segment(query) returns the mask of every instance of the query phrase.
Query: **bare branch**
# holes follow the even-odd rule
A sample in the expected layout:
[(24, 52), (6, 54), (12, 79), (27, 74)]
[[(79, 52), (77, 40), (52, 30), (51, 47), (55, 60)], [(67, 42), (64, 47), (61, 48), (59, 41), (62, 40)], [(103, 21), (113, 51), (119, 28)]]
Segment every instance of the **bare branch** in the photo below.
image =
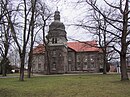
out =
[[(121, 10), (120, 9), (120, 7), (115, 6), (109, 3), (105, 0), (104, 0), (106, 4), (113, 8)], [(120, 0), (120, 1), (121, 1), (122, 0)]]

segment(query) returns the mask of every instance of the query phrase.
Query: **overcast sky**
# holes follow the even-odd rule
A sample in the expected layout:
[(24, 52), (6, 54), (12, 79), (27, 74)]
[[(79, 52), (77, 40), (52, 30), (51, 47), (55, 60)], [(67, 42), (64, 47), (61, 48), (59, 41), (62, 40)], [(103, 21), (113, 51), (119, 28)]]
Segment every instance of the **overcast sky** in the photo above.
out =
[[(61, 22), (63, 22), (65, 24), (66, 28), (67, 35), (69, 42), (70, 40), (70, 38), (78, 40), (85, 41), (92, 40), (92, 36), (89, 32), (88, 35), (85, 30), (80, 27), (70, 26), (67, 25), (72, 24), (78, 23), (76, 22), (82, 19), (84, 14), (83, 14), (85, 10), (86, 7), (84, 5), (80, 5), (80, 6), (75, 3), (75, 2), (79, 0), (46, 0), (48, 4), (51, 8), (54, 13), (55, 9), (56, 11), (58, 6), (58, 10), (60, 11), (61, 18)], [(53, 2), (50, 2), (51, 1)]]
[[(81, 28), (82, 27), (67, 26), (69, 24), (77, 24), (78, 22), (79, 21), (80, 21), (87, 17), (86, 15), (88, 14), (88, 10), (87, 12), (89, 6), (87, 4), (83, 3), (78, 4), (75, 2), (80, 1), (84, 1), (82, 0), (46, 0), (46, 1), (51, 8), (52, 9), (54, 9), (51, 11), (55, 12), (56, 9), (57, 11), (57, 6), (59, 11), (60, 11), (61, 18), (61, 22), (63, 22), (64, 23), (66, 27), (67, 35), (68, 39), (71, 38), (78, 40), (86, 41), (91, 40), (95, 40), (95, 39), (92, 34), (91, 34), (87, 31)], [(103, 1), (105, 0), (97, 0), (98, 6), (107, 7), (108, 5)], [(106, 0), (110, 3), (114, 2), (117, 3), (118, 3), (118, 0), (117, 1), (115, 0)]]
[[(84, 3), (76, 4), (78, 3), (75, 3), (80, 0), (43, 0), (45, 1), (43, 2), (46, 2), (49, 6), (53, 13), (57, 10), (57, 6), (58, 8), (58, 9), (60, 12), (61, 18), (61, 22), (63, 22), (65, 24), (66, 28), (66, 29), (68, 40), (70, 40), (69, 38), (75, 39), (78, 40), (83, 40), (85, 41), (92, 40), (94, 39), (92, 34), (91, 34), (87, 31), (81, 28), (82, 27), (69, 26), (67, 25), (73, 24), (77, 24), (78, 22), (79, 21), (80, 21), (87, 17), (86, 15), (87, 15), (89, 11), (87, 11), (88, 9), (88, 5)], [(105, 6), (105, 3), (104, 5), (103, 0), (98, 0), (99, 4), (97, 5)], [(111, 2), (114, 0), (108, 0), (106, 1), (111, 1)], [(83, 1), (81, 0), (80, 1)]]

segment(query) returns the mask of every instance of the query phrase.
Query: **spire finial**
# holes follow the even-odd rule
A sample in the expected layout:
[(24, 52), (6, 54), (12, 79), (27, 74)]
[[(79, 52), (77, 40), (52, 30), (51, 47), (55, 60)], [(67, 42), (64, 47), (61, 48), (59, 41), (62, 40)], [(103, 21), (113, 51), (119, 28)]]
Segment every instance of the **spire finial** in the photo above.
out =
[(55, 11), (58, 11), (58, 7), (57, 5), (57, 10)]
[(60, 12), (58, 10), (58, 6), (56, 12), (55, 10), (54, 20), (56, 20), (60, 21)]

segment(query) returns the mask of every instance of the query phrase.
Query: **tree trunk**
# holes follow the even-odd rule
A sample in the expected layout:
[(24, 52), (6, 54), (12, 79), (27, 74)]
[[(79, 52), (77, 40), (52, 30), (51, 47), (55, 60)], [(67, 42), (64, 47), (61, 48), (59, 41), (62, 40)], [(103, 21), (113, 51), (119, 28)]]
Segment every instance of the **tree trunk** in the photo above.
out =
[(35, 8), (37, 0), (33, 1), (35, 0), (31, 0), (32, 2), (32, 6), (31, 4), (32, 8), (32, 13), (30, 26), (31, 36), (31, 44), (29, 56), (28, 65), (28, 78), (31, 78), (31, 74), (32, 62), (33, 52), (34, 38), (34, 21), (35, 23), (34, 19), (35, 13), (34, 15), (35, 11), (36, 6)]
[(107, 74), (106, 67), (107, 62), (106, 57), (106, 53), (104, 51), (103, 56), (103, 74)]
[(32, 52), (31, 50), (29, 54), (28, 65), (28, 78), (31, 78), (31, 74), (32, 62)]
[(0, 74), (2, 74), (2, 64), (0, 62)]
[(47, 46), (45, 46), (46, 54), (45, 53), (46, 60), (47, 72), (46, 72), (48, 76), (50, 73), (50, 68), (49, 55), (49, 50)]
[(108, 67), (106, 67), (107, 63), (107, 50), (108, 44), (107, 46), (106, 40), (107, 36), (106, 35), (106, 31), (107, 27), (105, 19), (104, 19), (103, 23), (104, 21), (103, 28), (103, 40), (104, 44), (103, 53), (103, 61), (104, 59), (103, 65), (104, 63), (103, 68), (103, 74), (107, 74), (106, 68)]
[(25, 53), (22, 53), (20, 56), (21, 63), (20, 70), (20, 78), (19, 79), (20, 81), (24, 81), (24, 67), (25, 57)]
[(22, 61), (20, 69), (20, 76), (19, 80), (22, 81), (24, 81), (24, 65)]
[(121, 72), (121, 81), (129, 80), (127, 72), (126, 56), (127, 50), (128, 45), (126, 41), (127, 41), (127, 37), (128, 31), (127, 32), (128, 28), (128, 14), (125, 13), (128, 12), (128, 6), (129, 8), (128, 3), (130, 1), (126, 0), (125, 7), (123, 14), (123, 27), (121, 41), (121, 49), (120, 58)]
[(126, 59), (126, 54), (122, 54), (124, 55), (120, 55), (120, 60), (121, 68), (120, 66), (121, 72), (121, 81), (124, 81), (129, 80), (127, 72)]
[(6, 63), (3, 63), (2, 66), (2, 76), (6, 76)]
[(6, 76), (6, 63), (7, 63), (5, 58), (3, 58), (0, 64), (1, 64), (1, 70), (2, 76)]

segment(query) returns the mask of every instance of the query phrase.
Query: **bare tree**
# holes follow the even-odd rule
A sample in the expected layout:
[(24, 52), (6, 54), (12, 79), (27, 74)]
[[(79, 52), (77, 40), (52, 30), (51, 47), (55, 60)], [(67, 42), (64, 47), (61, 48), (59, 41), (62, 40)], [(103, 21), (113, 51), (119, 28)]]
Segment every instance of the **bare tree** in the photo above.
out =
[[(23, 0), (19, 2), (18, 1), (18, 6), (14, 7), (16, 8), (16, 11), (14, 12), (9, 13), (6, 15), (8, 19), (9, 24), (11, 31), (12, 36), (17, 46), (20, 58), (20, 76), (19, 80), (24, 81), (24, 72), (25, 58), (27, 50), (27, 46), (30, 38), (30, 34), (34, 35), (32, 33), (34, 30), (33, 31), (34, 27), (33, 29), (34, 25), (33, 26), (34, 22), (34, 15), (35, 9), (33, 9), (35, 5), (35, 2), (37, 1), (31, 0), (32, 1), (27, 0)], [(7, 13), (9, 10), (7, 7), (6, 9)], [(17, 21), (17, 18), (21, 18), (19, 19)]]
[[(107, 73), (108, 61), (109, 61), (113, 58), (112, 53), (113, 55), (114, 50), (113, 50), (108, 46), (115, 40), (115, 36), (114, 38), (108, 31), (107, 33), (107, 28), (108, 30), (110, 25), (104, 20), (104, 16), (103, 18), (99, 13), (94, 10), (93, 9), (93, 13), (89, 16), (91, 17), (90, 23), (91, 21), (91, 20), (95, 22), (91, 24), (93, 25), (91, 27), (91, 25), (86, 28), (90, 28), (89, 31), (92, 32), (94, 30), (93, 34), (97, 36), (98, 36), (98, 40), (100, 48), (101, 50), (102, 48), (103, 56), (103, 74), (106, 74)], [(110, 9), (109, 10), (109, 11), (106, 10), (102, 13), (106, 14), (107, 17), (112, 13)]]
[(36, 33), (34, 36), (34, 29), (35, 25), (34, 27), (36, 16), (36, 11), (35, 13), (36, 9), (36, 6), (37, 0), (35, 0), (31, 2), (31, 10), (32, 14), (31, 15), (30, 25), (30, 29), (31, 35), (30, 34), (31, 38), (31, 41), (29, 42), (31, 42), (29, 55), (28, 64), (28, 78), (32, 77), (31, 76), (31, 71), (32, 63), (32, 59), (33, 55), (32, 57), (33, 53), (33, 47), (35, 39), (35, 37)]
[(0, 48), (0, 54), (2, 57), (2, 59), (0, 63), (2, 72), (3, 77), (4, 76), (6, 76), (7, 71), (6, 73), (7, 69), (6, 71), (7, 67), (6, 69), (7, 65), (9, 65), (9, 59), (7, 57), (9, 49), (11, 37), (9, 32), (9, 28), (7, 24), (7, 26), (3, 23), (1, 26), (1, 30), (0, 35), (1, 33), (0, 37), (1, 35), (1, 39), (0, 43), (1, 41)]
[(7, 2), (3, 2), (3, 0), (1, 0), (0, 3), (1, 8), (0, 11), (1, 14), (0, 19), (0, 54), (2, 57), (2, 61), (1, 59), (0, 65), (3, 77), (4, 76), (6, 76), (7, 70), (7, 65), (9, 65), (9, 59), (7, 57), (8, 53), (11, 40), (11, 36), (8, 22), (7, 21), (7, 17), (6, 19), (5, 15), (1, 15), (4, 14), (6, 12), (5, 9), (6, 7), (7, 9), (8, 2), (6, 1)]
[[(107, 73), (106, 69), (107, 65), (108, 61), (107, 63), (107, 53), (108, 55), (107, 51), (108, 45), (107, 41), (106, 37), (107, 39), (107, 34), (105, 30), (107, 29), (107, 25), (103, 18), (101, 18), (100, 13), (98, 16), (94, 10), (94, 14), (92, 15), (93, 19), (96, 23), (95, 22), (96, 25), (95, 26), (96, 32), (94, 34), (98, 36), (98, 39), (101, 50), (102, 48), (103, 56), (103, 74), (106, 74)], [(99, 29), (102, 28), (104, 29)], [(94, 27), (93, 28), (94, 30)]]
[[(122, 81), (127, 80), (129, 80), (127, 72), (126, 57), (127, 53), (127, 49), (130, 43), (130, 39), (129, 41), (128, 37), (130, 33), (130, 31), (128, 31), (129, 23), (128, 25), (129, 21), (130, 18), (128, 14), (130, 13), (129, 6), (129, 0), (120, 0), (114, 4), (112, 3), (107, 2), (109, 1), (104, 0), (104, 4), (105, 3), (107, 7), (111, 8), (113, 12), (112, 11), (111, 15), (107, 16), (103, 12), (102, 10), (104, 10), (106, 9), (101, 8), (103, 9), (101, 10), (98, 5), (97, 2), (99, 0), (86, 0), (86, 3), (91, 6), (91, 8), (100, 14), (104, 19), (104, 21), (110, 25), (110, 29), (106, 31), (110, 33), (115, 37), (116, 37), (116, 41), (114, 41), (114, 43), (110, 46), (112, 46), (114, 50), (118, 52), (120, 56), (121, 73), (121, 79)], [(117, 45), (117, 49), (116, 47)], [(111, 29), (113, 30), (110, 30)]]
[[(5, 3), (4, 0), (1, 0), (0, 3), (0, 21), (3, 19), (3, 16), (4, 18), (7, 13), (5, 9), (6, 9), (8, 4), (9, 0), (5, 0)], [(2, 23), (0, 23), (0, 24), (1, 24)]]
[[(94, 37), (96, 37), (97, 42), (98, 40), (99, 47), (102, 51), (103, 57), (103, 64), (102, 62), (103, 68), (102, 67), (99, 69), (103, 69), (103, 74), (107, 74), (108, 60), (109, 62), (112, 58), (113, 57), (109, 55), (113, 55), (110, 53), (113, 53), (114, 50), (113, 50), (109, 47), (110, 43), (114, 41), (115, 39), (115, 37), (112, 37), (110, 33), (106, 30), (110, 28), (109, 27), (110, 25), (104, 20), (104, 16), (103, 18), (98, 12), (94, 11), (96, 10), (88, 9), (92, 12), (88, 13), (87, 18), (82, 20), (77, 24), (75, 25), (78, 26), (79, 26), (86, 30), (90, 33), (94, 35)], [(106, 10), (102, 12), (105, 14), (107, 15), (105, 16), (109, 16), (112, 13), (109, 9), (109, 11)]]
[[(36, 36), (38, 32), (43, 32), (38, 34), (40, 34), (44, 37), (42, 37), (43, 44), (45, 48), (46, 52), (45, 54), (46, 58), (46, 60), (49, 60), (47, 50), (47, 46), (48, 42), (46, 40), (46, 30), (45, 30), (48, 25), (47, 24), (48, 21), (51, 15), (50, 11), (48, 7), (45, 3), (46, 2), (39, 1), (37, 2), (35, 3), (37, 3), (36, 6), (35, 11), (36, 9), (35, 16), (35, 21), (34, 25), (36, 25), (37, 29), (38, 29), (35, 34), (36, 35), (31, 35), (31, 46), (29, 54), (28, 67), (28, 77), (30, 77), (32, 65), (33, 50), (33, 48), (32, 48), (36, 38)], [(46, 74), (49, 74), (49, 69), (48, 68), (50, 67), (47, 67), (47, 71), (48, 73)], [(47, 65), (49, 61), (46, 61), (46, 63)], [(49, 66), (48, 64), (47, 66)]]
[(47, 71), (46, 69), (46, 74), (50, 74), (50, 69), (49, 56), (49, 45), (48, 47), (49, 40), (47, 36), (46, 38), (46, 26), (48, 26), (47, 22), (49, 21), (52, 14), (50, 10), (46, 5), (45, 2), (44, 4), (40, 4), (41, 8), (41, 13), (40, 14), (42, 22), (41, 24), (42, 30), (42, 38), (43, 44), (45, 48), (45, 52), (46, 50), (45, 55), (45, 60), (46, 58), (45, 63), (46, 67)]

